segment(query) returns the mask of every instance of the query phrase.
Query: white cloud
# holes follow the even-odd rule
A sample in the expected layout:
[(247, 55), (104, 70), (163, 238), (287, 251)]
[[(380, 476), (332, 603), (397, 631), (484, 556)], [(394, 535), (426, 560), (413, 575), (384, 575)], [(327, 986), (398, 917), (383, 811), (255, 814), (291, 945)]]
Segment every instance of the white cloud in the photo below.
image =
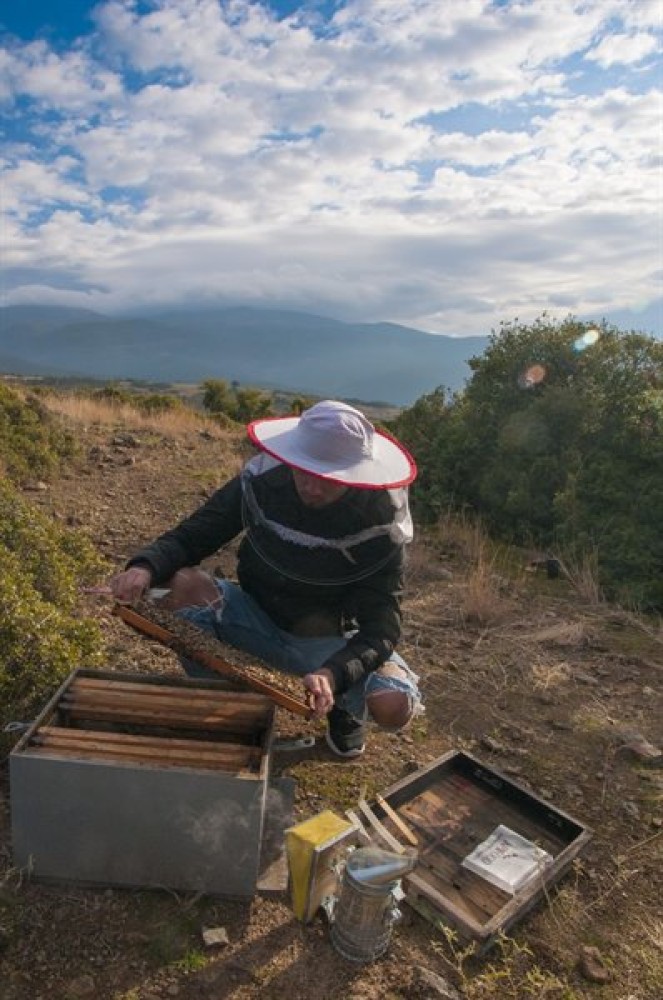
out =
[(586, 54), (586, 58), (596, 62), (603, 67), (608, 67), (618, 64), (626, 64), (638, 63), (648, 56), (657, 51), (657, 41), (653, 34), (640, 33), (631, 35), (623, 34), (617, 34), (605, 37), (592, 49)]
[(75, 113), (90, 112), (101, 103), (117, 99), (122, 91), (122, 84), (116, 73), (94, 63), (86, 53), (80, 50), (73, 50), (62, 56), (54, 52), (42, 40), (25, 45), (22, 49), (8, 49), (3, 52), (5, 83), (4, 97), (6, 101), (19, 96), (31, 98), (45, 108), (56, 109), (62, 113)]
[[(11, 301), (51, 297), (44, 275), (51, 268), (53, 295), (66, 298), (100, 308), (129, 308), (149, 301), (223, 297), (273, 303), (368, 319), (392, 319), (443, 332), (484, 332), (501, 319), (560, 303), (580, 313), (589, 303), (627, 307), (659, 295), (651, 274), (661, 265), (654, 235), (660, 215), (657, 166), (661, 117), (660, 93), (638, 72), (653, 53), (654, 5), (611, 0), (516, 0), (501, 7), (484, 0), (351, 0), (340, 4), (328, 25), (304, 8), (281, 20), (252, 0), (157, 0), (145, 14), (131, 0), (111, 0), (96, 9), (96, 34), (57, 54), (43, 42), (13, 43), (5, 54), (10, 114), (24, 118), (5, 180), (14, 260), (26, 282), (8, 293)], [(617, 66), (621, 70), (618, 84), (591, 74)]]

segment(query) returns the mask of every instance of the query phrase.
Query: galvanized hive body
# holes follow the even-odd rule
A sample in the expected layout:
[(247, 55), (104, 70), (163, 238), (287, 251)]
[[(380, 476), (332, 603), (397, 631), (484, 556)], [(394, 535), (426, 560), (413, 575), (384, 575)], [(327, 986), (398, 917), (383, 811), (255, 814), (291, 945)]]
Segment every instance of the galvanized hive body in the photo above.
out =
[(162, 887), (246, 898), (254, 893), (258, 877), (273, 734), (274, 706), (264, 695), (229, 689), (217, 682), (77, 670), (69, 677), (10, 755), (11, 808), (14, 863), (38, 879), (123, 886)]

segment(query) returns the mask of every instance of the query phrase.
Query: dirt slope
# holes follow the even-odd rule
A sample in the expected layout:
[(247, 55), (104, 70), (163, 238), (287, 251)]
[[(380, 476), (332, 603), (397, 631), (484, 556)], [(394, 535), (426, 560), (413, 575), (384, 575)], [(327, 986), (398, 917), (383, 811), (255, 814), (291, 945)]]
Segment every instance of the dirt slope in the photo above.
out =
[[(599, 997), (614, 1000), (652, 1000), (660, 993), (663, 958), (660, 864), (663, 773), (627, 746), (633, 731), (661, 745), (662, 633), (655, 623), (641, 623), (616, 609), (585, 605), (565, 582), (476, 564), (466, 539), (443, 530), (417, 541), (410, 563), (403, 653), (422, 678), (427, 714), (402, 736), (372, 733), (366, 756), (356, 763), (338, 763), (320, 743), (304, 756), (280, 754), (275, 768), (297, 780), (296, 813), (303, 818), (328, 807), (339, 810), (355, 803), (363, 785), (376, 791), (453, 747), (468, 749), (591, 826), (596, 834), (581, 863), (547, 902), (523, 921), (510, 941), (483, 962), (462, 959), (460, 948), (407, 908), (385, 959), (360, 967), (338, 958), (321, 920), (305, 928), (294, 920), (285, 894), (257, 896), (250, 904), (157, 892), (39, 886), (11, 866), (7, 769), (3, 766), (0, 807), (0, 1000), (151, 1000), (212, 998), (216, 1000), (287, 996), (295, 1000), (410, 1000), (443, 995), (421, 970), (443, 976), (467, 997)], [(137, 547), (195, 506), (240, 463), (244, 444), (226, 433), (191, 428), (172, 433), (124, 425), (77, 423), (82, 454), (70, 471), (50, 484), (36, 484), (30, 497), (66, 523), (84, 528), (116, 568)], [(99, 598), (88, 598), (89, 611), (100, 619), (108, 639), (108, 668), (153, 672), (178, 671), (174, 654), (130, 632)], [(583, 946), (598, 947), (607, 984), (593, 983), (577, 965)], [(230, 943), (218, 952), (205, 951), (200, 932), (210, 926), (225, 926)], [(323, 731), (279, 713), (281, 735)], [(232, 552), (211, 561), (232, 576)]]

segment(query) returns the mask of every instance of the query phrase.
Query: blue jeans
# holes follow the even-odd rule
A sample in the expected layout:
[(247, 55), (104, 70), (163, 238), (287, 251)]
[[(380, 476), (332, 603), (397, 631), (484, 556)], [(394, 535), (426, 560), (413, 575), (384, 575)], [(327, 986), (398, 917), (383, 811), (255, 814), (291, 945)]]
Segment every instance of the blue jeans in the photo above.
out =
[[(346, 645), (347, 639), (341, 636), (300, 637), (278, 628), (254, 600), (237, 585), (226, 580), (215, 579), (219, 594), (218, 604), (207, 606), (193, 606), (180, 609), (177, 613), (201, 628), (214, 634), (221, 640), (261, 659), (277, 670), (301, 677), (320, 668), (331, 655)], [(385, 691), (398, 691), (407, 694), (413, 713), (422, 711), (417, 677), (397, 653), (392, 653), (389, 661), (403, 670), (403, 677), (393, 677), (374, 672), (336, 697), (336, 705), (348, 712), (358, 721), (364, 721), (368, 716), (365, 695)], [(189, 677), (218, 679), (218, 674), (190, 660), (183, 660), (183, 666)]]

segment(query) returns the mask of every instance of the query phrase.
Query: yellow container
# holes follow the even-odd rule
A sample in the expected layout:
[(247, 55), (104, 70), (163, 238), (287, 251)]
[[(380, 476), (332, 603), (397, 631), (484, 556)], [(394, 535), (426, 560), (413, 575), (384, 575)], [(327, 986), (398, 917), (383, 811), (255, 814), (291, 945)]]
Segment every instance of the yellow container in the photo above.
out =
[(326, 896), (334, 894), (338, 885), (337, 861), (352, 847), (358, 843), (359, 833), (357, 826), (351, 821), (328, 810), (286, 830), (286, 848), (290, 877), (292, 905), (296, 917), (306, 924), (312, 919)]

